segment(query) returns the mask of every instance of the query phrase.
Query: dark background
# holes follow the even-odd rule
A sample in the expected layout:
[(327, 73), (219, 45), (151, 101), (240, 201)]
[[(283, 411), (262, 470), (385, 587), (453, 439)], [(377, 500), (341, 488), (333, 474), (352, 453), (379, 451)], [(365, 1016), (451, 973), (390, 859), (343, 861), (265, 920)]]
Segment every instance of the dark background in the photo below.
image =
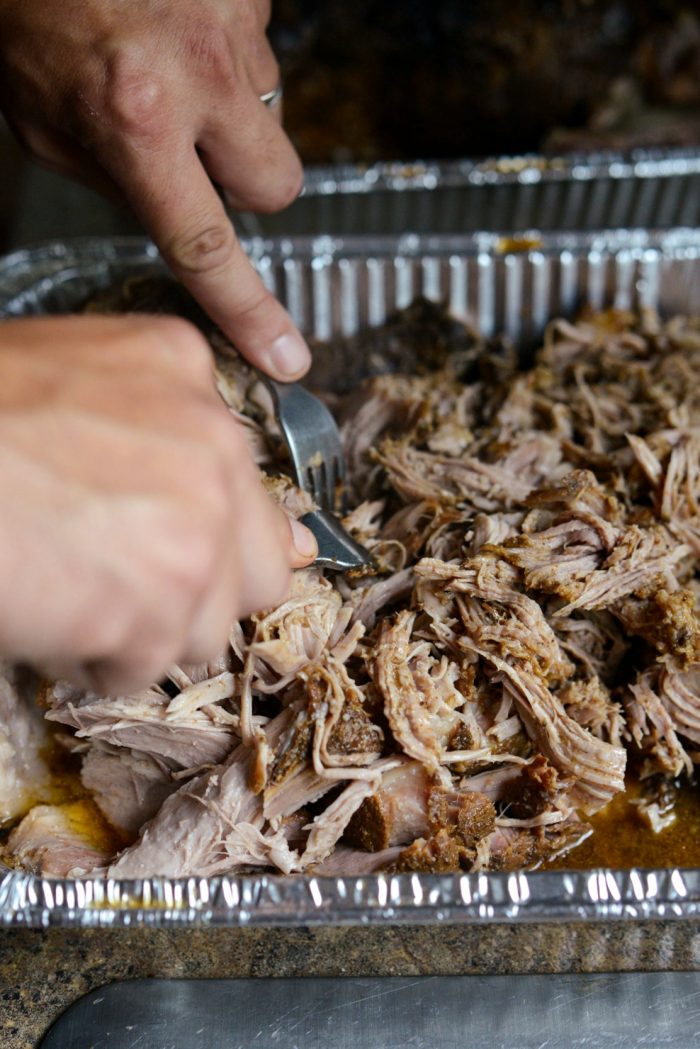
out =
[(455, 157), (577, 148), (690, 145), (700, 143), (700, 3), (678, 0), (354, 0), (276, 0), (270, 38), (283, 66), (287, 125), (306, 162)]
[[(306, 164), (422, 159), (587, 149), (700, 145), (700, 4), (695, 0), (444, 0), (275, 0), (270, 35), (282, 66), (285, 89), (285, 123)], [(83, 189), (25, 163), (0, 120), (0, 249), (55, 237), (139, 232), (132, 217)]]

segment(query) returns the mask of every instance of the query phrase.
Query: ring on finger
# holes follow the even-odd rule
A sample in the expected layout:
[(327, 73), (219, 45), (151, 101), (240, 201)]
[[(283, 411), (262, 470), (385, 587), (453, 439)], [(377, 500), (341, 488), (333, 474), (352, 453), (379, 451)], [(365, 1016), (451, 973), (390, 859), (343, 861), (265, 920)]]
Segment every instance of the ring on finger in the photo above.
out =
[(274, 89), (259, 96), (262, 103), (269, 108), (271, 108), (278, 104), (282, 100), (283, 94), (282, 84), (280, 82)]

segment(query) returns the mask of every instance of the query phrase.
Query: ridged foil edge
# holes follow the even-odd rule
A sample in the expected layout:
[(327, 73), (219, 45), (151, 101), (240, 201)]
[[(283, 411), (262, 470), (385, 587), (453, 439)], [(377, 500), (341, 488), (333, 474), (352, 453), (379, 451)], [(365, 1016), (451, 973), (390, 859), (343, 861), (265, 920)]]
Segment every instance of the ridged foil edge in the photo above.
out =
[(336, 194), (356, 194), (371, 193), (381, 190), (429, 190), (475, 186), (524, 185), (549, 182), (570, 181), (588, 182), (597, 179), (617, 180), (623, 178), (648, 179), (700, 174), (700, 149), (690, 147), (674, 149), (640, 149), (628, 151), (606, 151), (578, 152), (555, 155), (528, 154), (477, 159), (468, 158), (443, 161), (420, 160), (379, 162), (371, 165), (323, 165), (307, 167), (305, 174), (304, 195), (309, 197)]
[[(494, 234), (371, 236), (336, 237), (254, 238), (243, 243), (268, 289), (285, 303), (296, 323), (306, 334), (319, 340), (352, 335), (366, 326), (381, 324), (393, 311), (409, 304), (416, 295), (445, 301), (456, 317), (469, 317), (487, 337), (502, 331), (517, 343), (530, 344), (540, 337), (550, 317), (571, 314), (583, 300), (600, 309), (608, 300), (620, 309), (659, 306), (666, 295), (672, 309), (700, 310), (699, 283), (692, 269), (700, 259), (700, 230), (679, 228), (661, 232), (619, 230), (582, 234), (544, 234), (534, 230), (511, 237)], [(154, 272), (164, 269), (155, 248), (148, 240), (87, 238), (70, 242), (55, 242), (16, 252), (0, 261), (0, 318), (45, 312), (47, 302), (52, 309), (69, 309), (92, 289), (105, 286), (125, 271)]]
[(156, 878), (134, 881), (94, 878), (57, 880), (13, 873), (0, 878), (0, 925), (31, 927), (176, 926), (235, 927), (241, 926), (338, 924), (513, 923), (676, 920), (700, 917), (700, 870), (619, 871), (601, 870), (583, 872), (490, 873), (455, 875), (411, 875), (322, 878), (298, 875), (286, 877), (244, 875), (236, 877), (172, 879)]

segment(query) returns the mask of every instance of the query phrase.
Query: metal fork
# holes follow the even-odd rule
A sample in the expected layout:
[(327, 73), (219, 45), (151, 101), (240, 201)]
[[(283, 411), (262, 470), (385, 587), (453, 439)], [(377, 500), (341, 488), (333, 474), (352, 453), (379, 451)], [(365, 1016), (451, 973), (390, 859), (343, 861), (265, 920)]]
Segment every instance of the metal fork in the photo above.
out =
[(341, 571), (362, 567), (371, 561), (371, 555), (348, 534), (334, 514), (338, 509), (342, 512), (344, 503), (343, 484), (345, 477), (344, 457), (337, 425), (331, 413), (321, 401), (297, 383), (279, 383), (267, 377), (263, 377), (273, 397), (277, 419), (288, 448), (299, 487), (310, 494), (319, 508), (303, 516), (300, 520), (313, 532), (318, 544), (319, 552), (315, 564)]

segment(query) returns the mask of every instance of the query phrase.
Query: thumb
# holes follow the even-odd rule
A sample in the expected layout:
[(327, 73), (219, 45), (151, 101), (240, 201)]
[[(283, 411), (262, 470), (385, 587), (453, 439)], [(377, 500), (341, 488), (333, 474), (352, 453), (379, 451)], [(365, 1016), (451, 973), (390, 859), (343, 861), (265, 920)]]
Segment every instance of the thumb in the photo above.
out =
[(297, 568), (304, 567), (312, 563), (318, 554), (318, 547), (316, 539), (312, 532), (298, 520), (285, 511), (288, 521), (293, 544), (292, 567)]

